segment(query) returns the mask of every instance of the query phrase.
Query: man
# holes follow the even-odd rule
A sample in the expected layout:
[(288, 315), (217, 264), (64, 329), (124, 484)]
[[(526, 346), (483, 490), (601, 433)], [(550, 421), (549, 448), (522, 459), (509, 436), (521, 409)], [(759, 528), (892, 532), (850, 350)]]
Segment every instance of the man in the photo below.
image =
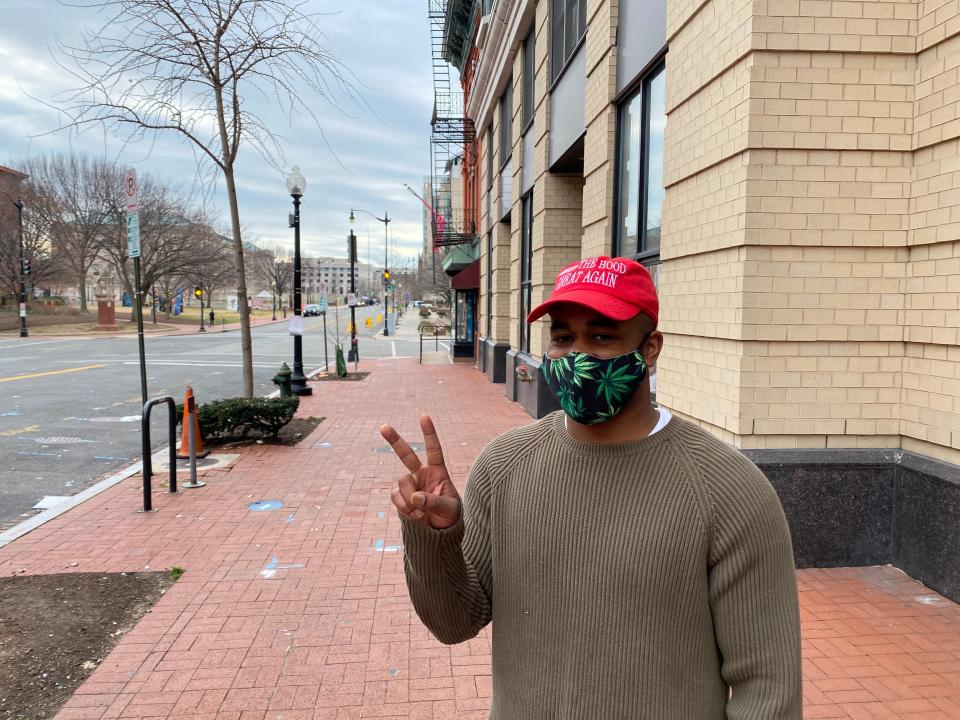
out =
[(425, 466), (390, 425), (380, 429), (410, 472), (399, 479), (391, 498), (402, 518), (407, 583), (418, 615), (443, 643), (463, 642), (493, 621), (493, 690), (490, 717), (499, 720), (643, 719), (648, 720), (800, 720), (802, 716), (799, 615), (791, 541), (781, 506), (769, 482), (747, 458), (695, 425), (651, 404), (649, 374), (662, 349), (663, 337), (656, 329), (660, 306), (647, 269), (630, 259), (599, 257), (572, 264), (559, 274), (551, 297), (527, 316), (530, 323), (549, 313), (551, 341), (541, 371), (564, 411), (499, 436), (480, 454), (469, 477), (462, 503), (444, 464), (441, 446), (430, 417), (420, 418), (426, 446)]

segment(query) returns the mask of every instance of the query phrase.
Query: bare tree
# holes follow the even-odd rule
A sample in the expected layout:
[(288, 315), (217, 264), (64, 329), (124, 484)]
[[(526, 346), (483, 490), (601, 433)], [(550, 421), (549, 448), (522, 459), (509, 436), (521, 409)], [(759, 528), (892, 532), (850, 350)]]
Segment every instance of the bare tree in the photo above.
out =
[(81, 47), (61, 46), (66, 68), (76, 75), (80, 85), (62, 103), (72, 129), (94, 124), (129, 132), (131, 140), (162, 131), (176, 132), (191, 144), (199, 158), (211, 162), (225, 180), (229, 204), (238, 287), (245, 395), (253, 395), (252, 353), (243, 246), (234, 168), (241, 146), (252, 145), (277, 169), (283, 154), (277, 139), (246, 101), (257, 93), (289, 116), (303, 112), (320, 125), (309, 103), (301, 97), (305, 90), (335, 103), (338, 95), (357, 100), (343, 65), (326, 49), (314, 15), (303, 13), (304, 0), (79, 0), (106, 17), (101, 29), (87, 36)]
[[(171, 288), (174, 281), (192, 274), (203, 274), (205, 268), (213, 268), (213, 274), (222, 276), (230, 242), (213, 231), (201, 213), (184, 197), (169, 186), (148, 175), (138, 177), (141, 244), (141, 293), (159, 297), (155, 287)], [(128, 253), (125, 220), (126, 208), (121, 199), (122, 174), (115, 164), (104, 162), (98, 166), (102, 177), (99, 185), (104, 191), (108, 217), (103, 252), (111, 261), (127, 293), (134, 297), (133, 265)]]
[[(44, 156), (32, 158), (25, 163), (26, 172), (31, 176), (30, 185), (34, 190), (29, 222), (32, 241), (63, 266), (78, 288), (81, 311), (87, 312), (86, 287), (87, 274), (104, 245), (107, 211), (103, 192), (99, 185), (102, 179), (97, 161), (82, 156), (57, 154), (51, 157)], [(25, 223), (25, 243), (29, 233)]]
[(20, 290), (21, 257), (20, 248), (20, 225), (18, 217), (17, 204), (22, 208), (22, 229), (23, 257), (29, 261), (30, 271), (27, 281), (36, 287), (43, 287), (52, 282), (61, 280), (61, 266), (52, 255), (50, 244), (50, 204), (55, 200), (46, 189), (27, 178), (18, 187), (0, 191), (0, 295), (18, 295)]
[(265, 248), (259, 250), (252, 254), (252, 259), (255, 277), (272, 291), (273, 319), (276, 319), (277, 298), (280, 298), (282, 308), (282, 301), (286, 294), (292, 286), (293, 278), (292, 250), (288, 249)]

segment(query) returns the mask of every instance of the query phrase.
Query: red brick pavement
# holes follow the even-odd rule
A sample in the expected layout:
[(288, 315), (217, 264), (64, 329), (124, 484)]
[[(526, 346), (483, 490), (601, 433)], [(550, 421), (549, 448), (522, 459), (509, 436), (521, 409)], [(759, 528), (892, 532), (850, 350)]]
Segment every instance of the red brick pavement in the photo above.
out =
[[(364, 382), (318, 383), (302, 412), (328, 418), (298, 448), (256, 447), (246, 449), (231, 469), (207, 472), (207, 487), (170, 497), (156, 490), (156, 513), (140, 515), (138, 479), (133, 477), (0, 550), (0, 574), (186, 568), (186, 574), (120, 643), (66, 705), (57, 718), (190, 718), (194, 720), (348, 720), (371, 717), (426, 719), (485, 718), (491, 692), (489, 634), (449, 648), (432, 639), (411, 611), (403, 579), (399, 527), (387, 497), (400, 466), (391, 454), (373, 451), (384, 446), (376, 428), (387, 419), (412, 441), (420, 441), (417, 419), (422, 411), (434, 415), (453, 475), (462, 482), (478, 450), (504, 428), (529, 421), (526, 414), (468, 366), (422, 366), (403, 359), (362, 363), (372, 373)], [(960, 718), (960, 608), (891, 567), (799, 571), (804, 637), (806, 718)], [(281, 499), (285, 508), (271, 512), (249, 512), (248, 502)]]

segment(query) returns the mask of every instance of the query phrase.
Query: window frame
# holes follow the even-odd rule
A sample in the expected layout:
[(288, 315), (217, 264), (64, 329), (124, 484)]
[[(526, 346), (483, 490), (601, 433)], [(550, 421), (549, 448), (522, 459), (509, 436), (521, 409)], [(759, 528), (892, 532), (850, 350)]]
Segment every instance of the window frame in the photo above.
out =
[(500, 97), (500, 138), (499, 169), (502, 173), (503, 168), (509, 163), (512, 157), (513, 135), (513, 80), (512, 77)]
[[(584, 41), (587, 29), (587, 23), (586, 12), (587, 0), (551, 0), (550, 11), (550, 55), (551, 87), (557, 83)], [(569, 48), (566, 47), (568, 20), (570, 15), (568, 11), (574, 3), (577, 7), (577, 22), (583, 24), (576, 39)], [(562, 58), (557, 56), (557, 12), (558, 6), (563, 7), (563, 17), (560, 23), (560, 47)]]
[(536, 51), (536, 28), (534, 24), (528, 32), (522, 43), (523, 63), (522, 74), (522, 98), (521, 121), (522, 128), (521, 135), (525, 135), (533, 124), (535, 107)]
[(532, 288), (533, 280), (532, 276), (533, 254), (533, 189), (521, 197), (521, 222), (519, 302), (519, 324), (520, 328), (518, 350), (529, 355), (531, 344), (531, 326), (526, 323), (526, 317), (532, 309)]
[[(629, 257), (645, 265), (659, 264), (662, 245), (653, 250), (644, 248), (646, 236), (645, 230), (647, 214), (646, 194), (649, 187), (649, 174), (648, 151), (650, 120), (650, 89), (653, 81), (665, 72), (665, 55), (660, 55), (619, 100), (617, 108), (617, 117), (615, 165), (616, 188), (614, 193), (612, 255)], [(642, 170), (639, 182), (635, 187), (638, 196), (637, 251), (630, 255), (623, 255), (623, 223), (621, 215), (622, 208), (623, 182), (622, 164), (624, 160), (624, 109), (639, 96), (641, 98), (640, 149), (639, 166)]]
[(487, 191), (491, 193), (494, 186), (494, 168), (493, 155), (494, 151), (493, 140), (493, 123), (491, 122), (487, 129), (487, 161), (486, 165), (487, 179)]

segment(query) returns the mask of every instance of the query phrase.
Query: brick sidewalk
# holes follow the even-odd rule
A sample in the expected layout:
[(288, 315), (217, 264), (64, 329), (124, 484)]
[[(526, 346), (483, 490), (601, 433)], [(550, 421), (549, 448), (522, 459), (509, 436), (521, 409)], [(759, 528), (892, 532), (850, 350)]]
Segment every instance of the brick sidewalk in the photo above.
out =
[[(139, 514), (138, 478), (128, 480), (0, 550), (0, 574), (186, 568), (186, 574), (118, 645), (60, 712), (58, 719), (186, 717), (195, 720), (344, 720), (371, 717), (432, 718), (485, 718), (490, 694), (488, 630), (466, 644), (447, 648), (432, 639), (411, 611), (403, 579), (399, 524), (387, 497), (400, 466), (376, 432), (382, 421), (391, 421), (412, 441), (420, 441), (417, 419), (422, 411), (434, 415), (453, 475), (462, 483), (474, 457), (497, 432), (530, 419), (472, 368), (459, 365), (420, 366), (406, 359), (360, 363), (372, 373), (364, 382), (316, 383), (313, 397), (304, 399), (303, 412), (328, 418), (298, 448), (248, 447), (231, 469), (206, 473), (207, 487), (170, 497), (156, 490), (156, 514)], [(804, 638), (806, 718), (960, 718), (960, 608), (891, 567), (799, 571)], [(256, 500), (282, 500), (284, 508), (271, 512), (250, 512), (245, 506)]]

